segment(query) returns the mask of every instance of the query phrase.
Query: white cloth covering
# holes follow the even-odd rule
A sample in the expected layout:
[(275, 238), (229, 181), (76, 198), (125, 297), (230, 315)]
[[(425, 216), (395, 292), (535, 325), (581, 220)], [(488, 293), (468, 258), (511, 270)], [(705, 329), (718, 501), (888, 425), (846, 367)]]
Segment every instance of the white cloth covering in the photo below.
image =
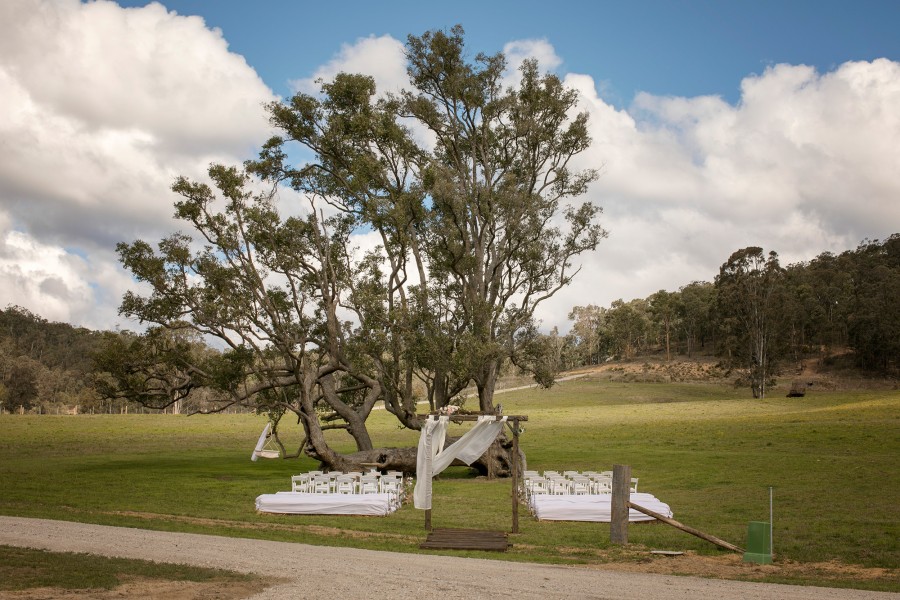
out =
[[(565, 495), (533, 494), (530, 501), (532, 511), (538, 520), (553, 520), (607, 522), (611, 522), (611, 494), (583, 495)], [(630, 502), (671, 518), (673, 514), (668, 504), (663, 503), (650, 493), (635, 493), (630, 495)], [(654, 521), (656, 519), (633, 509), (629, 509), (629, 522)]]
[(507, 419), (505, 416), (498, 420), (494, 415), (481, 415), (471, 430), (453, 444), (445, 448), (443, 447), (450, 418), (446, 416), (435, 417), (429, 416), (422, 428), (417, 453), (417, 464), (416, 483), (413, 496), (415, 509), (430, 509), (432, 497), (432, 478), (444, 470), (457, 458), (469, 465), (482, 455), (498, 435)]
[(260, 454), (263, 451), (268, 434), (271, 426), (271, 422), (267, 422), (263, 430), (258, 439), (258, 441), (253, 452), (251, 456), (251, 461), (257, 461)]
[(383, 516), (393, 513), (396, 509), (396, 502), (392, 502), (393, 496), (387, 493), (371, 494), (331, 494), (292, 492), (278, 492), (274, 494), (264, 494), (256, 497), (256, 510), (268, 513), (291, 514), (365, 515), (372, 516)]

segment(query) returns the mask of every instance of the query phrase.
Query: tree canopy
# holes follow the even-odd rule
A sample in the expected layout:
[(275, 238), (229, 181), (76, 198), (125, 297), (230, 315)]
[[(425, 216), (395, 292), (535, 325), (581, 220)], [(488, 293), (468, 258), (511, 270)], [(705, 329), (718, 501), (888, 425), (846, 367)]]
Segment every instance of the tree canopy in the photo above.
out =
[[(531, 59), (522, 64), (516, 86), (503, 87), (508, 65), (503, 54), (468, 56), (461, 27), (409, 37), (406, 50), (410, 86), (399, 94), (378, 94), (372, 77), (343, 73), (321, 84), (320, 94), (299, 94), (266, 107), (278, 135), (265, 143), (258, 158), (237, 166), (211, 165), (210, 184), (178, 178), (172, 189), (183, 198), (176, 205), (176, 216), (190, 224), (194, 234), (175, 233), (154, 247), (142, 240), (118, 245), (122, 262), (150, 292), (126, 294), (121, 312), (163, 328), (193, 331), (219, 340), (227, 349), (221, 356), (198, 360), (187, 351), (177, 355), (178, 369), (168, 371), (190, 379), (187, 389), (210, 386), (230, 399), (276, 413), (294, 412), (306, 430), (308, 454), (338, 468), (360, 461), (388, 464), (386, 453), (374, 454), (364, 421), (379, 401), (407, 427), (418, 428), (417, 403), (426, 399), (433, 410), (459, 400), (460, 391), (474, 383), (481, 411), (492, 411), (495, 385), (503, 365), (512, 362), (549, 385), (553, 376), (534, 319), (535, 308), (569, 283), (578, 270), (573, 259), (595, 248), (605, 234), (598, 222), (600, 208), (577, 200), (598, 173), (573, 169), (571, 160), (590, 146), (586, 113), (577, 113), (577, 94)], [(347, 429), (360, 452), (345, 458), (330, 449), (321, 431), (330, 427)], [(277, 208), (288, 187), (309, 205), (284, 218)], [(353, 247), (360, 232), (377, 236), (379, 247), (363, 252)], [(308, 159), (296, 164), (290, 150), (302, 147)], [(162, 352), (165, 335), (143, 340)]]

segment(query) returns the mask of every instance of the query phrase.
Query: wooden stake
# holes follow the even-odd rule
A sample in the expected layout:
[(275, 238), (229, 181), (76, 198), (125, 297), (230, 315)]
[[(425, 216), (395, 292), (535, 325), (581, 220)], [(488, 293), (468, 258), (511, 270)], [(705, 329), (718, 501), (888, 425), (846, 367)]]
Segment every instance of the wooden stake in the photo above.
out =
[(628, 506), (630, 498), (631, 467), (627, 465), (614, 465), (613, 470), (610, 533), (610, 541), (614, 544), (628, 544), (628, 533), (629, 511)]
[(519, 457), (519, 431), (518, 420), (512, 422), (513, 441), (512, 448), (512, 464), (511, 468), (512, 482), (512, 533), (518, 533), (519, 529), (518, 515), (519, 501), (518, 495), (519, 471), (518, 459)]

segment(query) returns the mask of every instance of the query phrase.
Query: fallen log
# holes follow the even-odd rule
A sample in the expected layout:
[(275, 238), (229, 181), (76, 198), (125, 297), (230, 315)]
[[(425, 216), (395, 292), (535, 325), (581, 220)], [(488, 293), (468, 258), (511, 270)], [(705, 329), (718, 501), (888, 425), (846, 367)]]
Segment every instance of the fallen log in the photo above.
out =
[(685, 525), (675, 520), (648, 509), (635, 504), (629, 501), (627, 504), (631, 508), (690, 534), (710, 542), (723, 548), (742, 554), (745, 550), (741, 548), (721, 539)]

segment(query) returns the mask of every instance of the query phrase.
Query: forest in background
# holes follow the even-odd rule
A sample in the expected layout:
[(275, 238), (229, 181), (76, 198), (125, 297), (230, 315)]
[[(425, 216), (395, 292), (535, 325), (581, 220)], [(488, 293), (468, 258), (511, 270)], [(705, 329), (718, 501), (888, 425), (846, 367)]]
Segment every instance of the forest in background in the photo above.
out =
[[(766, 264), (773, 276), (769, 281), (771, 377), (807, 358), (823, 359), (825, 363), (837, 356), (849, 356), (856, 368), (875, 377), (897, 377), (900, 352), (900, 233), (883, 240), (864, 240), (856, 249), (837, 254), (826, 252), (809, 261), (781, 267), (776, 262)], [(651, 355), (689, 360), (697, 356), (716, 356), (725, 367), (739, 369), (748, 359), (747, 333), (733, 310), (746, 294), (724, 294), (726, 262), (714, 282), (691, 282), (672, 292), (661, 290), (644, 299), (617, 300), (608, 307), (592, 305), (574, 307), (570, 313), (571, 329), (564, 335), (555, 330), (544, 335), (545, 359), (558, 371)], [(19, 306), (10, 306), (0, 312), (0, 410), (49, 413), (141, 411), (140, 405), (105, 398), (97, 391), (104, 374), (97, 371), (94, 358), (115, 340), (120, 343), (135, 334), (128, 332), (100, 332), (47, 320)], [(215, 398), (198, 398), (194, 401), (215, 403)], [(190, 343), (203, 346), (199, 339)]]
[(781, 267), (775, 254), (765, 257), (767, 262), (774, 256), (774, 261), (742, 276), (758, 286), (765, 285), (768, 294), (766, 305), (746, 307), (747, 296), (759, 290), (745, 286), (735, 293), (731, 261), (749, 248), (734, 253), (713, 282), (692, 282), (673, 292), (661, 290), (646, 298), (613, 302), (608, 308), (594, 305), (575, 306), (568, 317), (574, 322), (567, 336), (551, 335), (562, 370), (619, 359), (633, 359), (647, 354), (692, 357), (697, 354), (718, 356), (727, 368), (744, 366), (752, 357), (745, 324), (737, 317), (743, 308), (753, 308), (757, 318), (767, 317), (767, 339), (774, 374), (779, 373), (778, 365), (797, 364), (805, 358), (820, 358), (827, 362), (837, 356), (851, 355), (853, 366), (872, 374), (897, 376), (900, 353), (900, 233), (883, 240), (865, 240), (856, 248), (837, 255), (826, 251), (812, 260)]

